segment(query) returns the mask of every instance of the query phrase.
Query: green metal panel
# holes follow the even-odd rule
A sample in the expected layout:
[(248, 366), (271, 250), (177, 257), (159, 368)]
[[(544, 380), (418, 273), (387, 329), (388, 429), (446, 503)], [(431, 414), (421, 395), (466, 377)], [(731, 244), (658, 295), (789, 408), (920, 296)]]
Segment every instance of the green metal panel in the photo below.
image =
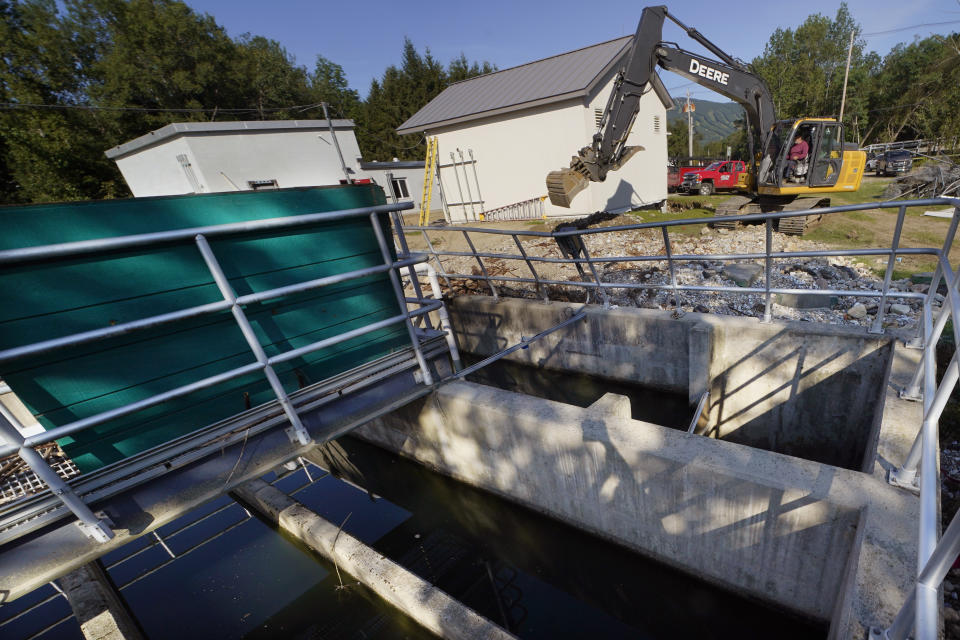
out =
[[(130, 321), (223, 299), (192, 241), (145, 250), (121, 251), (4, 268), (0, 274), (0, 348), (4, 349)], [(0, 374), (48, 430), (254, 361), (254, 357), (229, 311), (184, 321), (106, 341), (61, 350), (0, 365)], [(0, 208), (0, 250), (297, 215), (384, 204), (383, 190), (370, 184), (348, 186), (9, 207)], [(238, 295), (382, 264), (382, 257), (367, 215), (352, 219), (314, 224), (294, 230), (260, 232), (209, 240), (213, 250)], [(59, 441), (82, 471), (91, 471), (273, 399), (263, 373), (254, 374), (92, 428)], [(268, 357), (396, 315), (400, 309), (387, 274), (380, 274), (249, 306), (245, 310)], [(277, 373), (288, 392), (362, 365), (410, 344), (405, 328), (399, 324), (277, 366)], [(389, 223), (384, 213), (380, 221), (386, 230)]]

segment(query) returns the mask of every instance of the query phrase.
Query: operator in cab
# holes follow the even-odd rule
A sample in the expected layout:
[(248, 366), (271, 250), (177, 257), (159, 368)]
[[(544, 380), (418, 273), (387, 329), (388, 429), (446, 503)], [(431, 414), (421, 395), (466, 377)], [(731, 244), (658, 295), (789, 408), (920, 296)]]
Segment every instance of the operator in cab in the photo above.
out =
[(794, 144), (789, 150), (784, 177), (787, 179), (791, 178), (799, 161), (807, 158), (809, 151), (809, 144), (799, 135), (794, 139)]

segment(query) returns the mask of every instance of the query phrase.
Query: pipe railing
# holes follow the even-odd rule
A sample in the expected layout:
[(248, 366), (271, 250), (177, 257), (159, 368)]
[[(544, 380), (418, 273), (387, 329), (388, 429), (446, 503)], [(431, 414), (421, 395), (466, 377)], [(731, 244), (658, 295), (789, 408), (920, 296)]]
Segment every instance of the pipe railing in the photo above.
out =
[[(254, 361), (218, 374), (27, 437), (22, 436), (15, 416), (0, 404), (0, 457), (16, 453), (78, 519), (84, 531), (99, 542), (114, 537), (109, 524), (95, 514), (73, 490), (32, 448), (84, 430), (94, 426), (257, 371), (262, 371), (292, 427), (291, 438), (304, 445), (312, 441), (274, 370), (276, 365), (392, 325), (403, 324), (410, 339), (423, 383), (428, 386), (434, 382), (414, 328), (413, 319), (438, 310), (444, 318), (442, 298), (436, 292), (433, 300), (424, 300), (417, 285), (417, 297), (411, 300), (404, 296), (397, 271), (406, 267), (413, 275), (416, 267), (428, 259), (427, 255), (412, 255), (405, 251), (402, 259), (394, 259), (380, 223), (380, 214), (412, 208), (411, 202), (262, 220), (0, 251), (0, 265), (9, 266), (176, 244), (193, 243), (224, 300), (139, 319), (122, 324), (1, 350), (0, 362), (9, 362), (78, 345), (93, 343), (188, 319), (229, 310), (248, 344)], [(208, 240), (244, 234), (301, 228), (318, 223), (367, 216), (376, 239), (382, 264), (245, 295), (236, 295)], [(398, 308), (397, 315), (269, 357), (256, 337), (243, 306), (383, 273), (388, 273)], [(409, 301), (420, 306), (411, 311)]]
[[(923, 301), (916, 340), (924, 353), (912, 381), (902, 393), (903, 398), (920, 399), (922, 380), (923, 420), (909, 454), (899, 468), (891, 472), (889, 481), (896, 486), (912, 485), (919, 472), (920, 507), (917, 582), (890, 627), (871, 629), (872, 637), (903, 640), (912, 635), (919, 640), (936, 639), (938, 615), (937, 589), (960, 551), (960, 520), (955, 516), (938, 541), (938, 421), (960, 375), (959, 355), (954, 355), (939, 386), (936, 382), (936, 345), (949, 319), (953, 319), (954, 344), (960, 345), (960, 268), (953, 270), (948, 260), (960, 221), (960, 198), (938, 198), (921, 200), (848, 205), (812, 210), (724, 216), (724, 221), (765, 224), (764, 251), (735, 254), (674, 254), (669, 228), (715, 222), (714, 218), (679, 219), (599, 228), (545, 231), (455, 227), (398, 226), (401, 236), (409, 232), (421, 233), (433, 261), (453, 294), (451, 281), (459, 280), (486, 282), (495, 298), (498, 294), (493, 283), (530, 284), (536, 293), (547, 299), (547, 285), (597, 291), (608, 305), (610, 291), (618, 288), (671, 291), (676, 312), (681, 312), (680, 292), (701, 292), (762, 295), (765, 303), (761, 322), (770, 322), (773, 294), (800, 294), (830, 296), (849, 296), (878, 299), (878, 310), (867, 331), (882, 334), (885, 304), (889, 297), (897, 258), (905, 256), (931, 256), (937, 262), (928, 292), (896, 291), (893, 297)], [(890, 245), (869, 249), (773, 251), (773, 222), (787, 218), (889, 208), (898, 209)], [(813, 289), (772, 287), (773, 262), (777, 260), (834, 257), (886, 257), (883, 281), (879, 289)], [(765, 276), (763, 286), (741, 287), (680, 284), (675, 270), (679, 261), (705, 261), (763, 260)], [(955, 209), (941, 248), (912, 248), (899, 246), (909, 207), (949, 205)], [(659, 231), (664, 245), (659, 255), (623, 256), (591, 256), (583, 239), (589, 236), (639, 230)], [(597, 264), (667, 262), (667, 281), (654, 283), (604, 282), (596, 269)], [(531, 255), (524, 247), (521, 238), (572, 238), (580, 249), (578, 256), (557, 258)], [(477, 251), (472, 236), (510, 236), (519, 253)], [(525, 264), (532, 277), (490, 275), (484, 260), (493, 258)], [(429, 235), (447, 232), (463, 234), (470, 251), (438, 250)], [(582, 277), (578, 280), (558, 280), (546, 278), (535, 269), (535, 265), (574, 265)], [(472, 258), (479, 266), (479, 274), (448, 272), (442, 258)], [(947, 295), (934, 322), (934, 299), (942, 281), (947, 285)]]

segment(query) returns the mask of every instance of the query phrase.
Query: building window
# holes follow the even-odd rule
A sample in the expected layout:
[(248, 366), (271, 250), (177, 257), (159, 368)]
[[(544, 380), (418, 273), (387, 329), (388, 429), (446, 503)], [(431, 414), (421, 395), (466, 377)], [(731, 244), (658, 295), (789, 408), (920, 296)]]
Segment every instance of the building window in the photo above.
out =
[(595, 119), (595, 123), (598, 128), (600, 127), (603, 117), (603, 110), (595, 107), (594, 111)]
[(278, 183), (276, 179), (267, 179), (263, 180), (253, 180), (247, 182), (249, 186), (253, 191), (278, 189)]
[(660, 133), (661, 129), (660, 121), (660, 117), (658, 115), (654, 115), (653, 118), (653, 129), (654, 133)]
[(395, 178), (391, 179), (391, 183), (393, 194), (396, 199), (405, 198), (410, 198), (406, 179), (405, 177)]

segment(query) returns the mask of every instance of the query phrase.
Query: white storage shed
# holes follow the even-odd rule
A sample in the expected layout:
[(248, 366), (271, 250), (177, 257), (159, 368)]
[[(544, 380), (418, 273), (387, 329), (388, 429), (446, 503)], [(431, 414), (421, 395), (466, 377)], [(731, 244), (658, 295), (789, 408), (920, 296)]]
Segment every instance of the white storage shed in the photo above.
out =
[[(107, 156), (116, 162), (134, 196), (138, 197), (339, 184), (349, 174), (352, 179), (360, 178), (360, 151), (354, 132), (354, 123), (350, 120), (332, 120), (335, 141), (326, 120), (278, 120), (274, 121), (209, 122), (173, 123), (106, 151)], [(347, 174), (337, 152), (336, 143), (340, 147)]]
[(570, 210), (552, 205), (546, 198), (546, 173), (568, 166), (571, 156), (589, 143), (595, 133), (617, 73), (632, 43), (629, 36), (452, 84), (398, 128), (398, 133), (437, 136), (440, 183), (452, 221), (548, 216), (573, 216), (600, 210), (616, 212), (659, 205), (666, 198), (667, 136), (666, 110), (674, 105), (656, 74), (652, 86), (640, 100), (640, 108), (627, 143), (645, 148), (618, 171), (610, 173), (604, 183), (593, 183), (576, 197)]

